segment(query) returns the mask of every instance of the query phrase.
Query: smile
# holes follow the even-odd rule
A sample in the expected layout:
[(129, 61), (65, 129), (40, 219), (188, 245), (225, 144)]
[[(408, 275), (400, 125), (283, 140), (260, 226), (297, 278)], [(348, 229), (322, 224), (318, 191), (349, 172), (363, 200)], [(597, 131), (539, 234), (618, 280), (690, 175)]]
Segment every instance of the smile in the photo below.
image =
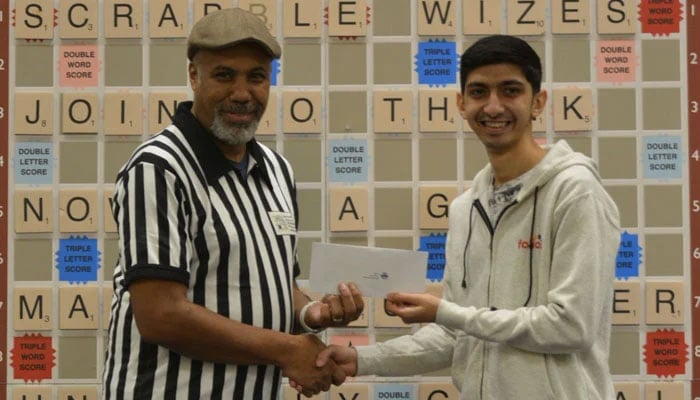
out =
[(508, 121), (480, 121), (481, 125), (487, 128), (496, 129), (500, 129), (504, 128), (510, 124), (512, 122)]
[(235, 123), (247, 123), (255, 119), (255, 113), (244, 113), (228, 112), (224, 112), (223, 115), (228, 121)]

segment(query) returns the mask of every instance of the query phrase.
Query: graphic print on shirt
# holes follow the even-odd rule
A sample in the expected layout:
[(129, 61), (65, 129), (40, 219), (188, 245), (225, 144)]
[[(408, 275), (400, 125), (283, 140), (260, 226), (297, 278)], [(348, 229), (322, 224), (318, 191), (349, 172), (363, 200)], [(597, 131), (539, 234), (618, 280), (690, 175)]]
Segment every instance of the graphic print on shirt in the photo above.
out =
[(530, 240), (524, 239), (519, 239), (517, 243), (517, 249), (528, 249), (532, 248), (536, 250), (541, 249), (543, 245), (542, 236), (539, 234), (534, 234)]

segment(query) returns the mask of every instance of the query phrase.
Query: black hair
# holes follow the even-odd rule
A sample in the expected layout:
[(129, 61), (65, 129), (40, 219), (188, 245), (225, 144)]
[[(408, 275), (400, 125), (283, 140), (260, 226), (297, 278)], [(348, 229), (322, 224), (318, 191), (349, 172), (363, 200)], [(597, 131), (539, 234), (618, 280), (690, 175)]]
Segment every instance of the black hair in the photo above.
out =
[(503, 35), (492, 35), (480, 39), (464, 51), (461, 57), (460, 66), (460, 89), (463, 94), (467, 77), (472, 70), (486, 65), (506, 63), (515, 65), (519, 67), (535, 93), (540, 91), (542, 75), (542, 69), (539, 56), (527, 42), (515, 36)]

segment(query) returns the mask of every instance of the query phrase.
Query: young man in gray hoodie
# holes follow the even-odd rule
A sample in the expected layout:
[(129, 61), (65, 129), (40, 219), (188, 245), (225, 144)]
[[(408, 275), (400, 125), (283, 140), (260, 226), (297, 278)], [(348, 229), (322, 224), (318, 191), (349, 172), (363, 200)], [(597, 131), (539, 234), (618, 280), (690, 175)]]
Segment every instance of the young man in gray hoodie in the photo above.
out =
[(412, 334), (374, 345), (353, 348), (332, 346), (319, 354), (317, 366), (333, 359), (349, 376), (374, 374), (385, 376), (413, 375), (451, 366), (453, 382), (460, 390), (462, 399), (495, 400), (526, 399), (579, 400), (614, 400), (614, 392), (608, 365), (615, 260), (620, 238), (618, 208), (603, 188), (594, 160), (573, 151), (563, 140), (544, 148), (533, 139), (532, 121), (544, 111), (548, 93), (540, 89), (542, 67), (538, 56), (526, 42), (513, 36), (497, 35), (483, 38), (465, 51), (460, 61), (461, 92), (456, 95), (459, 112), (485, 146), (490, 163), (478, 173), (469, 189), (450, 204), (443, 299), (424, 294), (393, 293), (388, 296), (387, 309), (409, 323), (431, 323)]

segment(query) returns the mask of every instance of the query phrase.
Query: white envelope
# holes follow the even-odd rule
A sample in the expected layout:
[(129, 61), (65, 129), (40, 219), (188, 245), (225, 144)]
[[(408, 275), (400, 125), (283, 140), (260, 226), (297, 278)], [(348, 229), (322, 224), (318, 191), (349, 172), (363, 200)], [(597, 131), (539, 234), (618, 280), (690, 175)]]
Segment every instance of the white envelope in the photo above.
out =
[(312, 248), (309, 285), (311, 291), (319, 293), (327, 293), (336, 294), (338, 282), (352, 282), (356, 283), (364, 296), (375, 297), (383, 297), (390, 292), (402, 292), (421, 293), (425, 291), (426, 286), (427, 252), (407, 250), (365, 247), (314, 242)]

